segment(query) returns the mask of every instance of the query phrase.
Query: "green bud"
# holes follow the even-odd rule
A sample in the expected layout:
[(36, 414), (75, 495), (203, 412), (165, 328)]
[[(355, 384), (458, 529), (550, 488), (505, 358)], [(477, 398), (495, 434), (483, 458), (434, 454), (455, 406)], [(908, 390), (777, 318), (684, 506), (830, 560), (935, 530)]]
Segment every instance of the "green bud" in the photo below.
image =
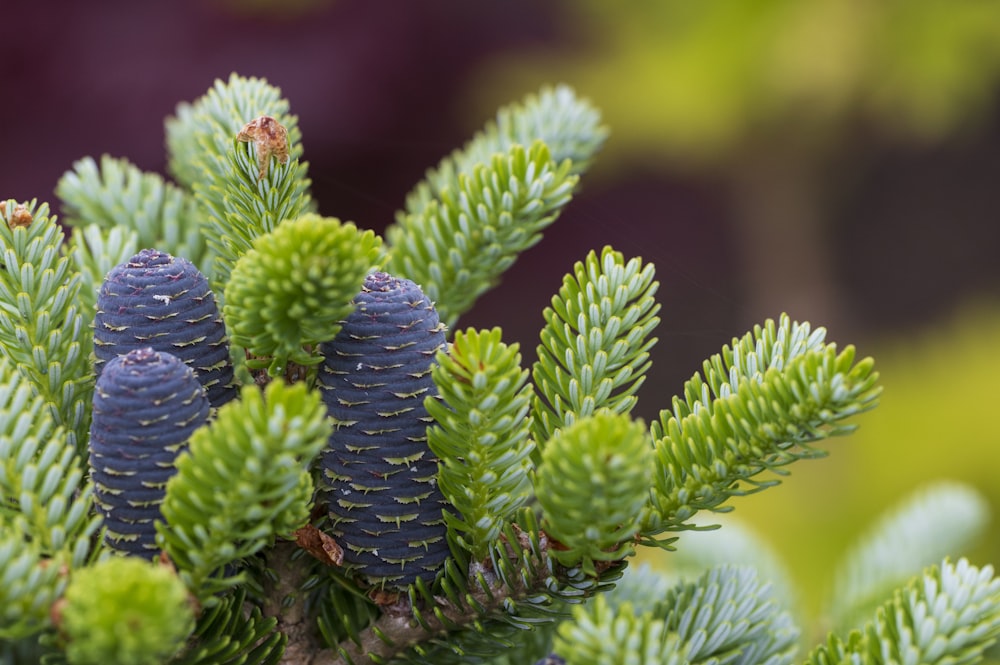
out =
[(536, 495), (544, 514), (543, 530), (563, 547), (551, 548), (550, 553), (562, 564), (568, 566), (581, 565), (586, 573), (595, 575), (594, 561), (616, 561), (626, 556), (639, 527), (652, 482), (654, 452), (645, 427), (641, 421), (633, 421), (626, 415), (603, 411), (590, 417), (582, 419), (560, 430), (545, 444), (535, 483)]
[(60, 627), (67, 641), (66, 656), (70, 665), (159, 665), (177, 654), (195, 627), (194, 609), (184, 585), (171, 568), (132, 557), (113, 557), (74, 572), (65, 594), (61, 610)]
[(321, 359), (309, 351), (314, 345), (334, 339), (342, 322), (354, 309), (351, 300), (361, 287), (367, 273), (381, 260), (381, 239), (371, 231), (360, 230), (352, 223), (344, 223), (337, 219), (308, 214), (293, 220), (284, 221), (273, 231), (257, 238), (252, 248), (237, 261), (225, 291), (225, 320), (231, 331), (233, 343), (248, 349), (253, 355), (272, 359), (266, 363), (254, 358), (251, 367), (263, 367), (270, 363), (279, 374), (289, 360), (302, 365), (317, 364)]

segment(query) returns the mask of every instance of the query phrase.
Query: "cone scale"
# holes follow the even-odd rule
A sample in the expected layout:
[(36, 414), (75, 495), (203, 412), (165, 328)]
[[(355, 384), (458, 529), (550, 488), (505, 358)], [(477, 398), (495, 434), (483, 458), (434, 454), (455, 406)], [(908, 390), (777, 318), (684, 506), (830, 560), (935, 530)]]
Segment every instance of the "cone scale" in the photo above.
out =
[(425, 397), (437, 394), (430, 373), (435, 354), (445, 343), (444, 328), (432, 304), (415, 283), (378, 271), (369, 275), (354, 302), (355, 308), (334, 340), (321, 346), (324, 362), (318, 376), (327, 408), (337, 426), (321, 459), (325, 480), (331, 532), (344, 550), (344, 564), (372, 586), (404, 587), (420, 577), (429, 583), (449, 553), (442, 510), (446, 502), (437, 485), (437, 460), (426, 443), (426, 429), (430, 419), (423, 405)]
[(158, 519), (167, 481), (175, 472), (174, 462), (193, 432), (208, 420), (210, 407), (204, 390), (191, 369), (175, 356), (148, 347), (131, 351), (107, 362), (95, 388), (91, 429), (89, 462), (97, 506), (104, 519), (106, 544), (121, 552), (150, 559), (157, 555), (154, 522)]
[(191, 367), (206, 390), (210, 403), (216, 408), (236, 397), (236, 388), (224, 323), (214, 296), (205, 278), (189, 260), (153, 249), (144, 249), (127, 261), (113, 268), (105, 278), (98, 296), (94, 335), (95, 369), (99, 377), (106, 363), (115, 357), (135, 349), (149, 347), (175, 355)]

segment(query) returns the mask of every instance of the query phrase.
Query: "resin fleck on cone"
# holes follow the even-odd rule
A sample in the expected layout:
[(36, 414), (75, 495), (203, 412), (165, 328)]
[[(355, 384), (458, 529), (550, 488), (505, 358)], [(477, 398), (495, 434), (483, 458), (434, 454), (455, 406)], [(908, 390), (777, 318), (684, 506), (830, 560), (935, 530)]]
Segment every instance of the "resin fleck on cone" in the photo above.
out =
[(430, 582), (449, 554), (442, 511), (446, 502), (437, 485), (437, 460), (426, 443), (426, 428), (430, 419), (423, 404), (425, 397), (437, 394), (430, 373), (435, 354), (445, 343), (445, 330), (432, 304), (414, 282), (381, 272), (370, 274), (355, 301), (355, 308), (334, 340), (320, 347), (325, 359), (319, 374), (325, 403), (337, 426), (322, 457), (332, 534), (344, 550), (344, 563), (372, 586), (402, 587), (420, 578)]
[(212, 406), (217, 408), (234, 398), (237, 392), (224, 323), (215, 298), (204, 275), (188, 260), (153, 249), (144, 249), (127, 261), (113, 268), (105, 278), (98, 295), (94, 327), (95, 370), (100, 377), (105, 363), (134, 349), (149, 347), (175, 355), (195, 370)]
[(208, 420), (210, 407), (204, 390), (191, 369), (175, 356), (148, 347), (131, 351), (107, 362), (96, 384), (93, 402), (89, 460), (97, 507), (103, 517), (106, 529), (105, 541), (116, 550), (151, 560), (159, 551), (155, 544), (154, 521), (158, 519), (167, 481), (175, 472), (174, 462), (193, 432)]

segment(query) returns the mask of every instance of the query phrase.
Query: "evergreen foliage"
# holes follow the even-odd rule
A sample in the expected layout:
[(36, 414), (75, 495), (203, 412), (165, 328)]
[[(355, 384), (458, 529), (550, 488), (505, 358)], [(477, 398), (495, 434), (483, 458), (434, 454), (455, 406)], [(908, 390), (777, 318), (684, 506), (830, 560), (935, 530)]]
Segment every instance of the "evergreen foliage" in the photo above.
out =
[(179, 569), (180, 576), (202, 604), (210, 606), (219, 601), (212, 595), (236, 585), (242, 579), (225, 568), (261, 550), (278, 536), (288, 537), (307, 522), (314, 488), (308, 466), (328, 440), (330, 430), (318, 393), (307, 391), (304, 384), (287, 385), (280, 381), (271, 382), (263, 393), (254, 386), (244, 387), (239, 399), (220, 408), (214, 422), (193, 432), (188, 451), (176, 461), (176, 474), (167, 483), (166, 496), (161, 507), (164, 522), (158, 522), (159, 543)]
[(850, 662), (873, 663), (893, 662), (906, 663), (969, 663), (978, 661), (986, 648), (995, 642), (1000, 630), (1000, 579), (996, 578), (991, 566), (979, 568), (962, 559), (955, 563), (945, 559), (895, 592), (891, 600), (879, 607), (874, 618), (867, 623), (861, 631), (854, 631), (845, 639), (834, 636), (811, 652), (806, 663), (813, 665)]
[(732, 496), (744, 495), (774, 485), (776, 480), (758, 478), (766, 470), (778, 471), (793, 461), (821, 456), (825, 453), (810, 445), (816, 441), (850, 432), (854, 427), (840, 422), (874, 406), (880, 392), (871, 359), (855, 362), (855, 349), (850, 346), (839, 353), (835, 345), (823, 343), (824, 329), (810, 333), (810, 325), (795, 323), (783, 315), (777, 325), (770, 320), (704, 363), (703, 375), (697, 374), (685, 384), (683, 397), (673, 397), (673, 408), (663, 410), (651, 429), (657, 454), (655, 489), (651, 494), (651, 517), (642, 531), (645, 538), (670, 530), (687, 529), (687, 520), (700, 510), (720, 510)]
[(922, 488), (870, 526), (843, 558), (834, 575), (829, 610), (830, 618), (835, 626), (842, 630), (858, 628), (873, 615), (875, 608), (891, 595), (894, 589), (904, 584), (917, 572), (949, 556), (957, 556), (972, 546), (976, 538), (985, 530), (988, 519), (986, 500), (971, 488), (954, 482), (942, 482)]
[(64, 426), (72, 444), (82, 449), (87, 439), (93, 379), (88, 357), (93, 345), (88, 316), (79, 306), (77, 301), (82, 281), (65, 249), (64, 235), (55, 218), (50, 216), (47, 204), (29, 203), (21, 211), (23, 223), (13, 223), (17, 209), (14, 201), (3, 201), (0, 223), (0, 344), (6, 357), (10, 358), (30, 382), (37, 394), (42, 395), (55, 415), (57, 423)]
[(603, 411), (559, 430), (546, 444), (535, 478), (535, 488), (543, 516), (542, 528), (561, 545), (551, 553), (559, 562), (568, 567), (580, 566), (587, 575), (597, 575), (595, 563), (623, 560), (632, 552), (632, 540), (639, 530), (652, 478), (653, 450), (643, 423), (609, 411)]
[(476, 165), (469, 173), (459, 173), (453, 187), (445, 187), (417, 213), (402, 216), (385, 233), (392, 250), (388, 266), (391, 271), (411, 276), (417, 282), (427, 285), (427, 294), (436, 304), (445, 323), (450, 326), (487, 290), (495, 286), (500, 275), (515, 262), (517, 255), (541, 240), (541, 231), (555, 220), (559, 211), (569, 202), (577, 177), (570, 173), (570, 160), (557, 165), (552, 159), (545, 143), (537, 142), (529, 148), (514, 144), (507, 154), (495, 155), (488, 163)]
[(661, 599), (637, 606), (629, 599), (615, 605), (602, 595), (584, 607), (575, 608), (571, 619), (560, 626), (554, 644), (554, 651), (567, 662), (594, 665), (601, 663), (739, 663), (747, 665), (762, 663), (773, 665), (792, 662), (797, 645), (798, 631), (787, 612), (779, 610), (767, 586), (759, 581), (754, 570), (746, 567), (720, 566), (709, 571), (696, 581), (674, 587)]
[(458, 545), (479, 560), (484, 560), (491, 543), (496, 541), (505, 525), (532, 495), (530, 454), (535, 444), (530, 440), (527, 416), (533, 391), (516, 345), (502, 343), (502, 330), (478, 331), (471, 329), (457, 333), (448, 351), (439, 350), (432, 372), (441, 399), (426, 398), (425, 406), (436, 424), (428, 430), (428, 445), (441, 461), (438, 482), (452, 509), (444, 514)]
[(167, 661), (181, 650), (194, 627), (194, 607), (189, 601), (187, 591), (172, 569), (131, 557), (121, 558), (111, 557), (76, 572), (67, 588), (59, 613), (59, 627), (65, 639), (67, 661), (72, 665), (155, 665)]
[(259, 607), (246, 608), (246, 590), (240, 589), (219, 599), (216, 603), (202, 611), (187, 646), (183, 652), (170, 661), (171, 665), (273, 665), (279, 661), (288, 638), (276, 629), (276, 618), (263, 618)]
[(302, 365), (315, 365), (323, 360), (314, 352), (319, 343), (332, 340), (339, 330), (341, 321), (352, 311), (351, 299), (358, 292), (367, 273), (378, 263), (382, 240), (371, 231), (361, 231), (353, 224), (312, 214), (308, 214), (282, 224), (273, 231), (256, 238), (252, 248), (237, 261), (225, 293), (225, 317), (235, 343), (257, 358), (250, 367), (269, 366), (273, 374), (284, 371), (289, 361)]
[[(296, 116), (290, 114), (288, 102), (281, 97), (281, 91), (259, 78), (247, 78), (232, 74), (227, 82), (219, 81), (194, 104), (180, 104), (166, 124), (169, 169), (179, 182), (190, 188), (198, 204), (200, 214), (205, 218), (208, 246), (216, 256), (209, 276), (215, 290), (222, 292), (237, 259), (249, 250), (255, 238), (274, 229), (282, 220), (294, 218), (312, 209), (306, 163), (300, 161), (302, 150)], [(262, 116), (272, 117), (286, 132), (288, 161), (274, 165), (263, 178), (258, 160), (258, 144), (237, 142), (237, 136), (246, 124)]]
[[(386, 233), (385, 251), (375, 233), (313, 213), (299, 129), (279, 91), (265, 81), (233, 75), (167, 121), (169, 164), (176, 186), (112, 158), (79, 161), (58, 187), (75, 228), (69, 244), (44, 205), (4, 202), (0, 237), (0, 638), (10, 643), (0, 655), (45, 652), (46, 662), (214, 664), (489, 663), (787, 663), (799, 630), (769, 591), (747, 568), (721, 566), (676, 586), (654, 576), (607, 596), (640, 545), (669, 545), (679, 531), (704, 527), (696, 512), (727, 510), (730, 498), (769, 487), (790, 462), (823, 454), (815, 442), (852, 430), (851, 418), (876, 405), (879, 389), (872, 362), (824, 341), (824, 331), (783, 317), (757, 327), (708, 361), (650, 427), (630, 416), (649, 363), (659, 312), (653, 266), (606, 247), (575, 264), (544, 314), (537, 361), (528, 371), (500, 329), (458, 331), (449, 346), (445, 332), (557, 218), (606, 135), (596, 110), (565, 87), (549, 89), (500, 111), (495, 121), (426, 175)], [(996, 637), (1000, 600), (992, 569), (945, 562), (896, 593), (862, 632), (830, 637), (809, 662), (973, 662)], [(181, 366), (182, 348), (203, 354), (224, 349), (225, 327), (242, 349), (232, 375), (227, 351), (214, 361)], [(181, 370), (176, 376), (120, 372), (137, 354)], [(143, 548), (122, 547), (127, 520), (142, 525)], [(95, 393), (90, 356), (96, 334), (101, 380)], [(178, 306), (189, 297), (197, 307), (175, 317), (153, 306)], [(881, 557), (861, 553), (858, 565), (883, 571)], [(214, 301), (226, 295), (221, 321)], [(181, 432), (164, 445), (156, 436)], [(213, 385), (229, 391), (216, 401)]]
[(549, 307), (543, 313), (546, 323), (540, 335), (541, 343), (537, 349), (538, 358), (531, 371), (538, 389), (533, 405), (532, 421), (535, 440), (541, 444), (548, 440), (557, 429), (604, 408), (628, 414), (637, 402), (636, 394), (650, 365), (648, 352), (657, 339), (649, 337), (658, 323), (659, 306), (653, 298), (659, 284), (654, 279), (653, 265), (643, 266), (641, 259), (631, 259), (626, 263), (622, 255), (606, 246), (599, 256), (592, 250), (583, 262), (576, 263)]
[(105, 276), (117, 265), (123, 263), (136, 254), (139, 248), (138, 235), (135, 230), (123, 227), (103, 228), (97, 224), (89, 224), (85, 226), (73, 228), (70, 243), (73, 249), (73, 256), (82, 281), (78, 298), (83, 311), (92, 312), (96, 306), (98, 293)]
[(58, 425), (54, 414), (42, 396), (34, 394), (30, 381), (21, 375), (7, 357), (0, 357), (0, 641), (12, 641), (38, 634), (50, 624), (50, 608), (60, 596), (66, 584), (65, 569), (85, 565), (90, 553), (90, 540), (100, 523), (90, 514), (93, 497), (92, 487), (84, 483), (79, 459), (66, 431)]
[[(107, 232), (131, 230), (136, 234), (137, 248), (158, 248), (165, 252), (182, 257), (197, 265), (203, 265), (206, 249), (203, 230), (194, 200), (187, 191), (163, 179), (159, 174), (143, 172), (127, 160), (103, 155), (99, 163), (89, 156), (74, 163), (73, 168), (62, 177), (56, 187), (56, 195), (61, 201), (64, 214), (63, 223), (82, 230), (94, 226)], [(100, 278), (127, 256), (123, 256), (95, 275)]]
[(566, 86), (545, 89), (498, 111), (497, 117), (463, 147), (442, 160), (407, 197), (405, 208), (385, 232), (391, 251), (387, 268), (419, 283), (438, 307), (442, 320), (451, 328), (477, 297), (497, 284), (499, 276), (513, 264), (518, 254), (540, 241), (542, 229), (551, 224), (571, 198), (572, 190), (608, 134), (600, 124), (600, 113)]

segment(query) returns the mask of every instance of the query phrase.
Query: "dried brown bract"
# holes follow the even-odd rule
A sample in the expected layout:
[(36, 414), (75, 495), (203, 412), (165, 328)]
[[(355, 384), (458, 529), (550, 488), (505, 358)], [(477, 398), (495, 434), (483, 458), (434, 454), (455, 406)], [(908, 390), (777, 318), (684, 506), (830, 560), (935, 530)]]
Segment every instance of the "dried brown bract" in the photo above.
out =
[(0, 203), (0, 217), (7, 221), (10, 228), (29, 227), (33, 220), (33, 216), (30, 210), (25, 204), (21, 203), (16, 204), (8, 218), (7, 213), (7, 205), (5, 202)]
[(310, 524), (297, 530), (294, 534), (297, 545), (304, 549), (317, 559), (327, 565), (338, 566), (343, 565), (343, 551), (339, 544), (331, 537)]
[(289, 156), (289, 147), (286, 128), (272, 117), (265, 115), (247, 123), (237, 135), (237, 140), (243, 142), (253, 142), (256, 146), (258, 161), (259, 173), (258, 180), (263, 179), (267, 173), (271, 157), (276, 158), (281, 165), (287, 163)]

